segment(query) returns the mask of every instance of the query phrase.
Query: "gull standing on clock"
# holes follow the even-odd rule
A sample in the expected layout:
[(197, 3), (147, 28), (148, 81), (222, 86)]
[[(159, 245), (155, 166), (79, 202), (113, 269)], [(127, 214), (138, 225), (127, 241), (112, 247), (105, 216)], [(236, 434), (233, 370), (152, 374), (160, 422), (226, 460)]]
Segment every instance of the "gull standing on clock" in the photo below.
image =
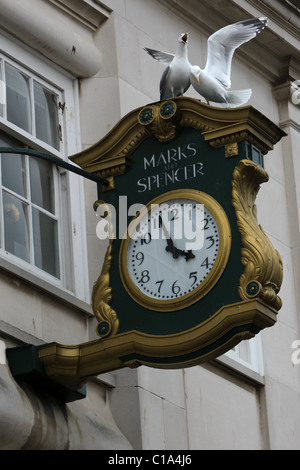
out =
[(231, 65), (234, 52), (240, 46), (255, 37), (264, 29), (267, 24), (267, 18), (261, 17), (241, 21), (237, 23), (229, 25), (217, 31), (209, 37), (207, 45), (207, 60), (205, 68), (203, 70), (197, 65), (191, 67), (190, 72), (191, 83), (195, 90), (209, 102), (214, 102), (221, 106), (230, 107), (243, 106), (250, 98), (252, 93), (252, 89), (234, 90), (228, 90), (231, 86)]
[(144, 50), (155, 59), (167, 65), (161, 77), (160, 84), (160, 101), (178, 96), (182, 96), (190, 86), (190, 73), (191, 65), (188, 59), (187, 45), (188, 43), (188, 33), (182, 33), (178, 39), (178, 45), (175, 54), (176, 55), (144, 47)]

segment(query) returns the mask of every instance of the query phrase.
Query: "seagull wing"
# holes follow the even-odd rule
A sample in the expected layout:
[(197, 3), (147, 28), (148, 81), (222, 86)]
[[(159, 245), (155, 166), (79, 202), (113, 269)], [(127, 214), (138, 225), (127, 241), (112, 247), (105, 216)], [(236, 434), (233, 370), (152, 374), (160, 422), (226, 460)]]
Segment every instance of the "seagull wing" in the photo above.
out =
[(155, 59), (165, 64), (169, 65), (172, 61), (174, 58), (174, 54), (167, 53), (144, 47), (143, 49), (150, 55)]
[(167, 81), (171, 68), (169, 64), (163, 72), (160, 82), (160, 98), (161, 100), (165, 98), (165, 93), (167, 96), (170, 92), (170, 90), (168, 88), (168, 79)]
[[(172, 65), (170, 65), (165, 68), (161, 77), (160, 84), (160, 98), (161, 100), (170, 98), (172, 95), (173, 90), (172, 89), (172, 82), (170, 79), (170, 75), (172, 67)], [(179, 96), (187, 91), (191, 84), (190, 79), (186, 79), (188, 80), (184, 82), (184, 89), (177, 93), (176, 94), (176, 91), (174, 96)]]
[(222, 28), (210, 36), (208, 40), (207, 57), (207, 61), (204, 71), (211, 77), (216, 79), (226, 88), (230, 88), (231, 84), (231, 64), (234, 51), (240, 46), (253, 38), (263, 30), (267, 23), (267, 18), (261, 17), (241, 21), (237, 23)]

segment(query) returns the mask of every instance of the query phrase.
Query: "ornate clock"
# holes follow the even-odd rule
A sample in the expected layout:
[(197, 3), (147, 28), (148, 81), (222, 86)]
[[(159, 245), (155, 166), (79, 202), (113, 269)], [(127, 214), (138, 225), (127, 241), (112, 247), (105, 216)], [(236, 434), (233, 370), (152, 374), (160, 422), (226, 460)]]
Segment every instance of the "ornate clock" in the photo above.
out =
[(202, 297), (213, 287), (220, 277), (226, 265), (230, 250), (230, 226), (225, 213), (220, 205), (210, 196), (200, 191), (180, 189), (165, 193), (149, 202), (145, 214), (137, 216), (130, 224), (127, 237), (123, 241), (120, 251), (120, 270), (123, 283), (129, 294), (135, 301), (147, 308), (157, 311), (170, 311), (182, 309), (196, 302)]
[[(210, 360), (227, 351), (241, 341), (252, 337), (264, 328), (274, 325), (282, 302), (278, 294), (282, 280), (282, 264), (280, 256), (260, 226), (256, 217), (255, 198), (261, 184), (269, 179), (263, 167), (264, 157), (285, 134), (274, 123), (250, 106), (231, 109), (214, 108), (191, 98), (182, 97), (148, 105), (130, 112), (100, 142), (70, 158), (84, 170), (106, 179), (109, 183), (108, 187), (98, 186), (99, 199), (94, 206), (103, 208), (100, 218), (109, 221), (109, 239), (102, 269), (93, 287), (92, 306), (100, 338), (80, 345), (68, 346), (53, 344), (40, 346), (38, 354), (46, 373), (74, 386), (80, 384), (85, 378), (103, 372), (127, 366), (134, 367), (142, 364), (163, 368), (186, 367)], [(125, 210), (120, 201), (125, 198), (130, 208), (138, 203), (143, 207), (138, 214)], [(119, 222), (126, 214), (126, 223)]]

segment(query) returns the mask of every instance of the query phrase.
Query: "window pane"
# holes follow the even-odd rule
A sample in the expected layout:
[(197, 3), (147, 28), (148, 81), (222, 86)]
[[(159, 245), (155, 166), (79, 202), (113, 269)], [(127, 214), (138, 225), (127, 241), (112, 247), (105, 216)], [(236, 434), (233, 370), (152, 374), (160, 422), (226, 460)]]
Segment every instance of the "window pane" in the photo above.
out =
[(57, 107), (56, 100), (56, 96), (48, 90), (43, 87), (38, 83), (34, 82), (34, 91), (35, 113), (36, 135), (37, 137), (57, 149), (59, 149), (60, 144), (58, 131), (59, 127)]
[(4, 236), (5, 250), (28, 262), (30, 261), (29, 250), (28, 221), (28, 211), (27, 205), (23, 203), (17, 198), (3, 191), (3, 206), (4, 228)]
[(6, 83), (6, 93), (7, 115), (7, 119), (14, 124), (31, 133), (31, 119), (30, 102), (29, 79), (15, 68), (6, 63), (5, 65)]
[[(1, 66), (0, 75), (0, 115), (3, 117), (5, 117), (5, 113), (6, 97), (6, 89), (5, 82), (3, 78), (2, 68)], [(0, 66), (2, 62), (3, 61), (0, 61)]]
[(251, 362), (250, 353), (249, 343), (247, 341), (243, 341), (237, 345), (237, 353), (240, 359), (241, 359), (247, 363), (249, 363)]
[(31, 201), (35, 204), (41, 207), (50, 212), (54, 213), (54, 193), (53, 180), (52, 165), (50, 162), (33, 157), (30, 157), (30, 175), (31, 197)]
[(58, 278), (60, 278), (58, 245), (58, 240), (57, 221), (51, 218), (45, 214), (34, 208), (33, 209), (33, 235), (34, 247), (35, 265), (41, 269)]
[(15, 154), (2, 154), (1, 159), (2, 180), (2, 184), (7, 188), (19, 194), (24, 197), (26, 197), (26, 179), (25, 162), (25, 158), (23, 155)]

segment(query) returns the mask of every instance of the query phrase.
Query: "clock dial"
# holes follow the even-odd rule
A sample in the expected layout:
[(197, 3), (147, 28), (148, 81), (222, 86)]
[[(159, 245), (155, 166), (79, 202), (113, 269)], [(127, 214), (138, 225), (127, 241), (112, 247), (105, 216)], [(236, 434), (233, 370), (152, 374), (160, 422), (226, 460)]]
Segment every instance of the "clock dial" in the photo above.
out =
[[(121, 250), (121, 275), (125, 286), (132, 297), (139, 303), (151, 309), (162, 311), (183, 308), (204, 295), (208, 291), (202, 288), (207, 284), (209, 290), (220, 276), (220, 270), (215, 273), (214, 279), (209, 280), (220, 265), (222, 271), (228, 259), (230, 244), (230, 232), (227, 219), (221, 207), (206, 194), (196, 191), (187, 191), (177, 190), (166, 194), (162, 197), (158, 198), (148, 205), (146, 213), (136, 217), (130, 225), (130, 235), (122, 245)], [(226, 227), (226, 248), (225, 253), (220, 251), (224, 249), (224, 237), (221, 231)]]
[[(217, 256), (219, 244), (219, 234), (217, 225), (211, 213), (205, 208), (203, 213), (201, 205), (185, 199), (178, 199), (174, 201), (168, 201), (161, 210), (159, 206), (146, 214), (136, 228), (127, 250), (127, 264), (130, 277), (136, 286), (147, 296), (158, 299), (175, 299), (189, 293), (201, 284), (212, 268)], [(193, 245), (186, 236), (196, 229), (194, 225), (197, 211), (200, 215), (201, 221), (198, 230), (198, 244), (203, 246), (197, 249), (186, 249), (189, 244)], [(184, 225), (184, 215), (185, 211), (190, 219)], [(182, 233), (182, 238), (175, 238), (176, 230)], [(154, 235), (150, 227), (160, 228)], [(189, 222), (192, 226), (192, 230), (186, 226)], [(181, 227), (175, 226), (182, 221)], [(204, 232), (202, 236), (200, 230)]]

